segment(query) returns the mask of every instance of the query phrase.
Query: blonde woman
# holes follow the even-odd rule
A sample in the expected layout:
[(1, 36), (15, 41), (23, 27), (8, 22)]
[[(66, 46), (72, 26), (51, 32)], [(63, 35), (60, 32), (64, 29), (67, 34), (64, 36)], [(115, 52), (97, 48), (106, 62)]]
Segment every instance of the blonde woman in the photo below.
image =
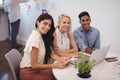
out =
[(59, 53), (60, 56), (67, 56), (65, 57), (69, 56), (73, 56), (77, 54), (74, 53), (78, 51), (78, 49), (72, 34), (71, 33), (71, 19), (68, 15), (64, 14), (61, 14), (58, 18), (58, 25), (56, 26), (56, 30), (54, 35), (55, 37), (54, 42), (58, 43), (55, 45), (59, 47), (59, 50), (55, 50)]

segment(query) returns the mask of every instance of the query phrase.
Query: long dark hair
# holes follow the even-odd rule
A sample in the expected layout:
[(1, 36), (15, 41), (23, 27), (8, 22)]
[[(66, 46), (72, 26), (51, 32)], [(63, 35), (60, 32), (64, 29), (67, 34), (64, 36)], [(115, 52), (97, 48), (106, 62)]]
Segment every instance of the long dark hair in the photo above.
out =
[(48, 63), (47, 62), (50, 57), (51, 53), (51, 49), (52, 43), (54, 39), (54, 38), (53, 34), (55, 30), (54, 23), (53, 19), (51, 15), (47, 13), (44, 13), (40, 15), (37, 20), (35, 24), (36, 28), (39, 27), (37, 25), (37, 21), (41, 22), (42, 20), (49, 19), (52, 21), (51, 25), (51, 29), (46, 33), (48, 34), (43, 34), (42, 36), (45, 46), (46, 51), (44, 63)]

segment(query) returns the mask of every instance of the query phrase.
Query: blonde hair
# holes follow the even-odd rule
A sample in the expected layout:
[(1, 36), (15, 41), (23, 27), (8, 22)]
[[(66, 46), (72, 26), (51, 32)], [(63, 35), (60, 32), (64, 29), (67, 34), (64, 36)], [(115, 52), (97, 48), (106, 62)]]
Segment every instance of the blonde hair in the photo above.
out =
[[(65, 17), (69, 18), (70, 22), (70, 28), (68, 32), (71, 32), (71, 24), (72, 26), (71, 21), (70, 15), (69, 17), (67, 14), (61, 14), (58, 18), (58, 23), (60, 23), (63, 17)], [(59, 25), (57, 25), (56, 28), (59, 28)]]

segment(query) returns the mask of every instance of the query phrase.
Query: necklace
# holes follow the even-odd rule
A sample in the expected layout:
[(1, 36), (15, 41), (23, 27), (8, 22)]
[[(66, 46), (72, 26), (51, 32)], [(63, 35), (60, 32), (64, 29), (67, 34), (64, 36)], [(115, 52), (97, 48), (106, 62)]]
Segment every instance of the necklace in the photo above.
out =
[(63, 44), (63, 36), (61, 34), (61, 44)]

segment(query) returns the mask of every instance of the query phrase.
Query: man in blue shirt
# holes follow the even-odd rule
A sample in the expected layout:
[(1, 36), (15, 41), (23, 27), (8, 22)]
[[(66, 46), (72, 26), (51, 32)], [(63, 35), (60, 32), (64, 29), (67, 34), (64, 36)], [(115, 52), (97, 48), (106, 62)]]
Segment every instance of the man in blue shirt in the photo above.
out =
[(80, 21), (79, 21), (81, 25), (81, 26), (76, 29), (73, 33), (74, 38), (77, 44), (79, 51), (85, 51), (85, 52), (90, 54), (94, 51), (93, 50), (99, 49), (100, 47), (100, 34), (99, 30), (95, 28), (90, 26), (91, 20), (90, 16), (88, 12), (85, 11), (81, 13), (80, 12), (79, 16), (78, 16)]

